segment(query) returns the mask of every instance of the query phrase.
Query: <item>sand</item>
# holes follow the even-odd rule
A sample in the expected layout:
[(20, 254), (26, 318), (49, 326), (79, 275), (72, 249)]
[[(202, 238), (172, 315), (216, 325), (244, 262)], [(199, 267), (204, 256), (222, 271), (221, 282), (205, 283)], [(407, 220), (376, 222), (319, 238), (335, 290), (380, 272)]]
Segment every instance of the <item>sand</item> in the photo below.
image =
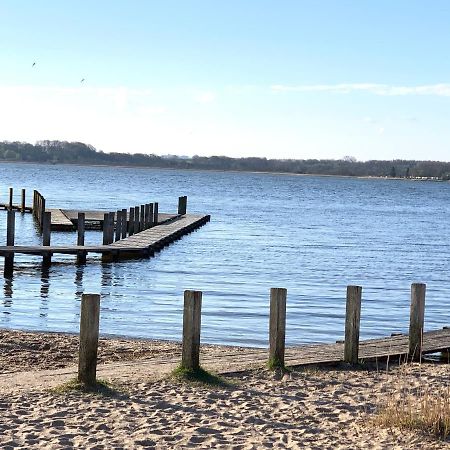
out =
[[(448, 383), (448, 365), (428, 364), (389, 367), (388, 373), (382, 366), (353, 370), (345, 366), (296, 369), (289, 374), (274, 373), (261, 369), (226, 376), (227, 386), (212, 386), (182, 382), (166, 376), (179, 356), (179, 344), (118, 339), (102, 342), (101, 358), (114, 362), (102, 365), (113, 389), (105, 394), (89, 394), (76, 391), (55, 392), (49, 388), (72, 378), (76, 367), (76, 336), (1, 331), (0, 339), (0, 448), (41, 448), (126, 449), (219, 448), (252, 449), (275, 448), (324, 449), (439, 449), (448, 444), (420, 432), (384, 428), (374, 425), (373, 418), (377, 408), (399, 386), (439, 386)], [(204, 353), (215, 359), (231, 349), (211, 346)], [(48, 349), (49, 344), (67, 345), (64, 349), (52, 352)], [(62, 352), (61, 357), (48, 354)]]

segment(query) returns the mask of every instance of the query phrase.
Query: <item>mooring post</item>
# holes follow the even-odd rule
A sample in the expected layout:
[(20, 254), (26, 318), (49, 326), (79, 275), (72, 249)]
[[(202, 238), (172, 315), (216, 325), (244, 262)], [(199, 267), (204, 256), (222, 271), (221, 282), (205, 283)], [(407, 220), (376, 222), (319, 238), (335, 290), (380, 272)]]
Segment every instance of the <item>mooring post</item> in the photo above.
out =
[(139, 213), (140, 209), (139, 206), (135, 206), (134, 209), (134, 222), (135, 220), (134, 226), (134, 230), (135, 234), (142, 230), (140, 230), (140, 222)]
[(11, 209), (13, 208), (13, 189), (11, 186), (9, 189), (9, 203), (8, 208)]
[(36, 190), (33, 190), (33, 194), (32, 209), (32, 214), (34, 218), (36, 214)]
[[(43, 246), (50, 246), (51, 236), (51, 212), (44, 212), (43, 215), (42, 227), (43, 237)], [(51, 252), (47, 252), (43, 254), (43, 265), (47, 266), (51, 264)]]
[(154, 202), (154, 218), (153, 222), (155, 226), (158, 225), (159, 221), (159, 206), (158, 202)]
[(22, 187), (21, 194), (21, 212), (24, 213), (26, 208), (26, 190), (23, 188)]
[(108, 244), (110, 244), (114, 242), (114, 225), (115, 213), (113, 212), (109, 212), (109, 219), (108, 238)]
[(185, 215), (187, 210), (187, 196), (180, 196), (178, 200), (178, 214), (181, 215)]
[[(14, 246), (15, 234), (15, 210), (7, 210), (7, 231), (6, 246)], [(5, 255), (4, 264), (4, 278), (11, 278), (13, 274), (14, 256), (14, 252)]]
[(360, 323), (362, 288), (361, 286), (347, 286), (346, 313), (345, 330), (344, 353), (344, 361), (351, 364), (358, 364), (359, 341)]
[(425, 304), (426, 284), (422, 283), (413, 283), (411, 286), (410, 322), (409, 331), (409, 358), (416, 361), (420, 360), (422, 352), (423, 342), (424, 320)]
[(127, 209), (122, 209), (122, 220), (121, 237), (122, 239), (126, 238), (127, 234)]
[(151, 203), (149, 205), (149, 228), (150, 228), (154, 226), (154, 205), (155, 204)]
[(130, 207), (129, 211), (129, 215), (128, 224), (129, 222), (128, 228), (129, 232), (129, 236), (131, 236), (135, 233), (134, 224), (135, 226), (134, 213), (134, 207)]
[(202, 292), (200, 291), (185, 290), (184, 295), (183, 328), (182, 353), (182, 367), (194, 371), (198, 370), (200, 366), (199, 362), (200, 344), (201, 314)]
[(83, 294), (81, 301), (80, 328), (79, 358), (78, 371), (78, 381), (83, 384), (93, 386), (96, 382), (97, 353), (98, 353), (99, 326), (100, 306), (100, 295), (96, 294)]
[[(77, 229), (77, 245), (80, 246), (84, 246), (85, 242), (85, 213), (83, 212), (78, 212)], [(86, 252), (84, 251), (79, 251), (77, 254), (77, 264), (85, 264), (86, 262)]]
[(149, 227), (149, 205), (150, 204), (146, 203), (144, 209), (144, 229), (148, 229)]
[(121, 236), (122, 219), (121, 214), (121, 210), (117, 210), (116, 215), (116, 220), (115, 237), (115, 241), (116, 241), (120, 240)]
[(283, 368), (285, 363), (285, 339), (286, 317), (286, 306), (287, 290), (283, 288), (270, 288), (270, 307), (269, 330), (269, 367), (274, 368), (279, 367)]
[(43, 219), (46, 207), (45, 202), (45, 198), (41, 196), (41, 206), (40, 219), (40, 223), (41, 229), (43, 226)]
[(104, 213), (103, 220), (103, 239), (102, 241), (103, 245), (108, 245), (108, 237), (109, 229), (108, 231), (109, 225), (109, 213)]
[(140, 231), (141, 231), (145, 230), (145, 205), (140, 205)]

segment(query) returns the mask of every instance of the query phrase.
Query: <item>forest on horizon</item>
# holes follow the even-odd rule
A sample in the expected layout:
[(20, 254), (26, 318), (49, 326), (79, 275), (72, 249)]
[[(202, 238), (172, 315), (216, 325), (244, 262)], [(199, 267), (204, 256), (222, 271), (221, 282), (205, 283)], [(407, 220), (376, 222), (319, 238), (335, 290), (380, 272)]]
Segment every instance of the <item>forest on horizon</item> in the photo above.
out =
[(398, 160), (385, 161), (381, 160), (359, 161), (350, 156), (338, 160), (334, 159), (272, 159), (253, 157), (233, 158), (225, 156), (193, 156), (192, 158), (175, 156), (160, 156), (153, 154), (133, 153), (107, 153), (97, 150), (93, 146), (78, 142), (72, 142), (49, 140), (43, 140), (33, 144), (22, 142), (12, 142), (6, 141), (0, 142), (0, 160), (14, 162), (30, 162), (60, 164), (84, 164), (117, 166), (122, 165), (131, 166), (180, 169), (270, 172), (280, 172), (296, 174), (387, 177), (398, 178), (427, 178), (443, 180), (450, 180), (450, 162), (432, 161)]

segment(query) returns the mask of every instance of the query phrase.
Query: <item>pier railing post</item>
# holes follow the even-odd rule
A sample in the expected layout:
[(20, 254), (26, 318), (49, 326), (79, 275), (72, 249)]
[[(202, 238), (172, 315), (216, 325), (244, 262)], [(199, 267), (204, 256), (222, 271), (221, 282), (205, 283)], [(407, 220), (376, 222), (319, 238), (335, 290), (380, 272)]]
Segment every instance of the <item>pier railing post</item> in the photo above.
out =
[(115, 213), (113, 212), (109, 212), (108, 231), (108, 244), (109, 244), (113, 243), (114, 239), (114, 225)]
[(144, 229), (148, 229), (149, 227), (149, 214), (150, 210), (149, 206), (151, 206), (147, 203), (145, 204), (144, 215)]
[(153, 211), (154, 217), (153, 222), (155, 226), (158, 225), (159, 221), (159, 206), (158, 202), (154, 202), (154, 206)]
[(36, 190), (33, 190), (33, 194), (32, 209), (32, 214), (34, 218), (36, 214)]
[(96, 294), (83, 294), (81, 302), (80, 329), (79, 359), (78, 370), (78, 381), (86, 385), (91, 386), (95, 385), (96, 381), (97, 356), (98, 350), (99, 326), (100, 304), (100, 295)]
[(141, 231), (140, 229), (140, 225), (139, 210), (140, 210), (139, 206), (135, 206), (134, 209), (134, 232), (135, 234)]
[(122, 239), (126, 238), (127, 234), (127, 209), (122, 209), (122, 220), (121, 237)]
[(180, 196), (178, 200), (178, 214), (181, 215), (185, 215), (187, 210), (187, 196)]
[(270, 288), (270, 306), (269, 329), (269, 367), (274, 368), (279, 367), (283, 368), (285, 364), (285, 339), (286, 317), (286, 306), (287, 290), (283, 288)]
[(155, 204), (151, 203), (149, 205), (149, 228), (150, 228), (154, 226), (154, 205)]
[(358, 364), (360, 321), (362, 288), (359, 286), (347, 286), (346, 313), (345, 330), (344, 353), (344, 361), (351, 364)]
[(43, 220), (46, 207), (45, 200), (45, 198), (41, 196), (41, 205), (40, 218), (40, 222), (41, 230), (43, 227)]
[[(78, 212), (77, 223), (77, 246), (84, 246), (85, 242), (85, 213), (83, 212)], [(86, 252), (84, 251), (79, 251), (77, 254), (77, 264), (85, 264), (86, 262)]]
[(422, 283), (413, 283), (411, 286), (410, 322), (409, 331), (409, 353), (408, 355), (411, 360), (420, 360), (422, 352), (424, 324), (425, 301), (426, 285)]
[[(51, 212), (44, 212), (43, 217), (42, 223), (43, 241), (43, 246), (50, 246), (51, 236)], [(47, 252), (43, 254), (43, 265), (47, 266), (51, 264), (51, 252)]]
[(135, 222), (134, 217), (134, 207), (130, 207), (129, 211), (129, 215), (128, 226), (129, 236), (131, 236), (135, 233), (134, 226)]
[(183, 329), (182, 352), (182, 367), (191, 370), (195, 371), (199, 369), (200, 365), (199, 361), (200, 345), (201, 313), (202, 295), (202, 291), (196, 291), (186, 290), (184, 293)]
[(145, 229), (145, 205), (141, 205), (140, 208), (140, 231), (146, 230)]
[[(15, 210), (7, 210), (7, 231), (6, 246), (14, 246), (15, 234)], [(13, 274), (14, 258), (14, 253), (10, 253), (5, 256), (4, 263), (4, 278), (11, 278)]]
[(121, 239), (121, 231), (122, 223), (121, 210), (117, 210), (116, 213), (116, 220), (115, 237), (115, 241), (117, 241)]
[(23, 189), (21, 191), (21, 212), (23, 212), (24, 214), (26, 207), (26, 191), (27, 190)]
[(102, 241), (103, 245), (107, 245), (110, 243), (108, 242), (109, 236), (109, 213), (104, 213), (103, 218), (103, 239)]
[(13, 207), (13, 189), (11, 186), (9, 189), (9, 200), (8, 209), (10, 209), (10, 211)]

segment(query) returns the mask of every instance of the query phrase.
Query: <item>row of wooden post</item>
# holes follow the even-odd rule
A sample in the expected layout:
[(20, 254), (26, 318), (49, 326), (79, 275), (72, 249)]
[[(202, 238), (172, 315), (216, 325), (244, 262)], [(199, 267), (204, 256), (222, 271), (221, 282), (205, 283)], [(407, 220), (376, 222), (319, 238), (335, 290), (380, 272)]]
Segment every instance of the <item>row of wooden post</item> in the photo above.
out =
[(26, 191), (25, 189), (21, 189), (21, 201), (20, 205), (14, 205), (13, 200), (13, 189), (11, 186), (9, 189), (9, 200), (7, 204), (5, 205), (8, 210), (17, 209), (18, 209), (22, 212), (26, 212)]
[[(79, 370), (78, 375), (79, 381), (88, 384), (95, 383), (99, 326), (100, 295), (86, 294), (82, 296), (80, 327), (80, 343)], [(202, 291), (185, 290), (184, 295), (182, 349), (181, 364), (183, 368), (195, 371), (200, 368), (200, 344)], [(269, 366), (273, 367), (285, 367), (286, 306), (287, 290), (283, 288), (271, 288), (270, 293), (269, 339)], [(344, 361), (354, 365), (358, 363), (361, 300), (362, 288), (358, 286), (347, 286), (344, 352)], [(411, 287), (411, 308), (409, 338), (409, 358), (416, 360), (420, 359), (422, 351), (424, 320), (425, 294), (426, 286), (421, 283), (414, 283)]]
[(38, 191), (34, 190), (33, 192), (33, 196), (32, 213), (36, 220), (39, 224), (41, 228), (43, 227), (44, 215), (46, 207), (46, 201), (45, 199)]

